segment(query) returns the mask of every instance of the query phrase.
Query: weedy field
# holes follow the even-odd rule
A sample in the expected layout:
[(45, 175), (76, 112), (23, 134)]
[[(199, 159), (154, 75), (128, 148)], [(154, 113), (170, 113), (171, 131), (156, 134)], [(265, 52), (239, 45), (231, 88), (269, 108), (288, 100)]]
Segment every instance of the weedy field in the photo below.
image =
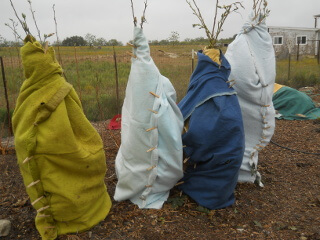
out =
[[(117, 105), (116, 82), (116, 74), (115, 61), (113, 47), (85, 47), (55, 47), (57, 57), (64, 70), (65, 77), (75, 88), (82, 101), (84, 111), (89, 120), (94, 121), (109, 119), (121, 110), (121, 106), (125, 95), (125, 90), (130, 70), (131, 60), (131, 47), (127, 46), (115, 47), (119, 86), (119, 109)], [(178, 101), (182, 99), (186, 92), (189, 81), (192, 71), (192, 64), (196, 65), (196, 58), (192, 62), (192, 49), (197, 50), (203, 47), (198, 45), (173, 45), (169, 46), (151, 46), (151, 54), (161, 73), (165, 76), (169, 78), (177, 91)], [(290, 65), (290, 73), (288, 60), (277, 60), (277, 78), (275, 82), (296, 88), (307, 86), (311, 86), (320, 85), (320, 66), (315, 58), (305, 58), (297, 62), (293, 56)], [(11, 112), (13, 111), (20, 87), (24, 79), (24, 75), (19, 52), (19, 48), (11, 47), (9, 48), (0, 48), (0, 56), (3, 56)], [(1, 81), (0, 88), (0, 123), (3, 123), (6, 118), (6, 110), (3, 85)]]
[[(281, 148), (274, 144), (270, 144), (259, 154), (260, 168), (265, 185), (262, 189), (252, 184), (238, 184), (236, 191), (237, 202), (234, 206), (224, 209), (211, 211), (199, 206), (192, 200), (175, 189), (172, 190), (168, 201), (161, 210), (140, 210), (128, 201), (120, 202), (113, 201), (113, 207), (107, 218), (88, 232), (62, 236), (59, 239), (179, 239), (290, 239), (313, 240), (320, 239), (319, 224), (320, 209), (319, 182), (319, 120), (309, 121), (295, 121), (277, 120), (274, 141), (291, 149), (299, 148), (308, 154)], [(130, 70), (131, 47), (115, 47), (119, 82), (119, 109), (117, 109), (115, 60), (112, 47), (104, 47), (100, 49), (85, 47), (60, 47), (61, 62), (67, 81), (73, 84), (81, 99), (85, 113), (91, 121), (98, 121), (94, 124), (103, 139), (109, 170), (104, 178), (110, 195), (113, 196), (116, 182), (114, 162), (120, 140), (120, 132), (109, 133), (106, 128), (108, 121), (121, 107)], [(3, 239), (40, 239), (34, 224), (35, 212), (26, 194), (15, 156), (15, 154), (0, 155), (0, 192), (0, 219), (10, 219), (13, 225), (10, 235)], [(185, 94), (192, 71), (192, 49), (201, 49), (201, 46), (151, 46), (151, 54), (161, 73), (170, 79), (177, 92), (179, 102)], [(290, 76), (288, 76), (288, 60), (277, 60), (277, 82), (296, 88), (307, 86), (320, 86), (320, 67), (315, 59), (305, 58), (298, 62), (290, 61)], [(0, 53), (4, 60), (11, 112), (13, 111), (20, 87), (24, 79), (18, 48), (1, 48)], [(6, 110), (3, 85), (0, 83), (0, 121), (1, 125), (0, 138), (4, 137), (5, 127), (3, 123), (6, 118)]]

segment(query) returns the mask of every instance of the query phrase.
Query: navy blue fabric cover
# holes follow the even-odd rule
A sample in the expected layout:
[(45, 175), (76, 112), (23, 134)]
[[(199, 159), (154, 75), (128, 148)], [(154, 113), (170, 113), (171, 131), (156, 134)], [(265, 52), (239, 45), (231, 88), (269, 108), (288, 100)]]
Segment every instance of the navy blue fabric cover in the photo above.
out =
[(194, 72), (191, 77), (187, 94), (178, 105), (182, 113), (185, 121), (189, 118), (189, 127), (187, 132), (182, 136), (185, 154), (189, 157), (187, 169), (183, 178), (184, 183), (178, 187), (185, 193), (195, 200), (198, 204), (210, 209), (220, 209), (231, 205), (235, 202), (234, 194), (234, 190), (237, 183), (238, 173), (242, 161), (244, 150), (244, 132), (241, 112), (235, 90), (233, 88), (229, 88), (228, 77), (230, 73), (230, 65), (221, 52), (221, 66), (214, 62), (207, 56), (198, 51), (198, 64)]

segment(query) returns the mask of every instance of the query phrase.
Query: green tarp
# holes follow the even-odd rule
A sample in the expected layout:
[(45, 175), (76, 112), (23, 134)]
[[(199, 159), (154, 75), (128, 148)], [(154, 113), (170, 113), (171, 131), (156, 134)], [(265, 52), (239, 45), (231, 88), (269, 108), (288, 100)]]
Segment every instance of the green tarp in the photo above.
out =
[(274, 108), (282, 115), (277, 117), (278, 119), (295, 120), (300, 120), (315, 119), (320, 117), (320, 108), (317, 108), (311, 98), (306, 94), (295, 89), (288, 87), (281, 87), (273, 96), (273, 100)]

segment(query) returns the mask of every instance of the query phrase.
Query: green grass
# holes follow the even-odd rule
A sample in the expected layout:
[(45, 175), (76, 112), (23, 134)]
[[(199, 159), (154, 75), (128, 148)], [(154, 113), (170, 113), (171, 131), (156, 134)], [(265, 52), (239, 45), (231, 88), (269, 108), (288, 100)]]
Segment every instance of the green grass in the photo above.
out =
[[(117, 113), (115, 72), (112, 47), (104, 47), (97, 49), (86, 47), (77, 47), (77, 60), (75, 57), (75, 47), (60, 47), (60, 52), (62, 60), (62, 64), (68, 81), (73, 85), (81, 99), (84, 111), (90, 121), (97, 121), (110, 118)], [(173, 46), (151, 46), (151, 54), (162, 75), (170, 79), (177, 93), (178, 98), (178, 102), (185, 96), (191, 74), (191, 51), (201, 49), (202, 46), (178, 45)], [(291, 61), (290, 78), (288, 80), (288, 61), (280, 59), (277, 63), (277, 75), (276, 82), (282, 84), (295, 88), (306, 86), (311, 86), (320, 85), (320, 67), (317, 63), (316, 59), (306, 59), (297, 62)], [(23, 71), (18, 50), (17, 48), (0, 48), (0, 56), (4, 56), (5, 70), (9, 95), (10, 106), (13, 110), (21, 85), (24, 80), (23, 75)], [(131, 65), (131, 57), (127, 52), (131, 52), (131, 47), (124, 46), (120, 47), (116, 47), (119, 81), (119, 86), (120, 108), (124, 100), (126, 87)], [(2, 82), (0, 83), (0, 108), (5, 109), (4, 92)], [(178, 58), (172, 58), (160, 51), (177, 54)], [(0, 123), (4, 120), (0, 118)]]
[(291, 61), (290, 66), (290, 76), (289, 73), (289, 60), (277, 60), (277, 73), (276, 82), (280, 84), (286, 85), (296, 89), (307, 86), (311, 87), (313, 86), (320, 85), (320, 65), (318, 65), (316, 59), (306, 58), (300, 61)]

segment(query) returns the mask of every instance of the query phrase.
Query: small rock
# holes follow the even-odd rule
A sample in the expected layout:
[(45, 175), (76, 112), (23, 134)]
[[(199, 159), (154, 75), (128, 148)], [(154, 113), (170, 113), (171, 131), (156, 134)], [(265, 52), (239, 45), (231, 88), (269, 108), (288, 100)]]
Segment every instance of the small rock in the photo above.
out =
[(0, 220), (0, 237), (4, 236), (8, 236), (11, 228), (11, 222), (8, 220)]

